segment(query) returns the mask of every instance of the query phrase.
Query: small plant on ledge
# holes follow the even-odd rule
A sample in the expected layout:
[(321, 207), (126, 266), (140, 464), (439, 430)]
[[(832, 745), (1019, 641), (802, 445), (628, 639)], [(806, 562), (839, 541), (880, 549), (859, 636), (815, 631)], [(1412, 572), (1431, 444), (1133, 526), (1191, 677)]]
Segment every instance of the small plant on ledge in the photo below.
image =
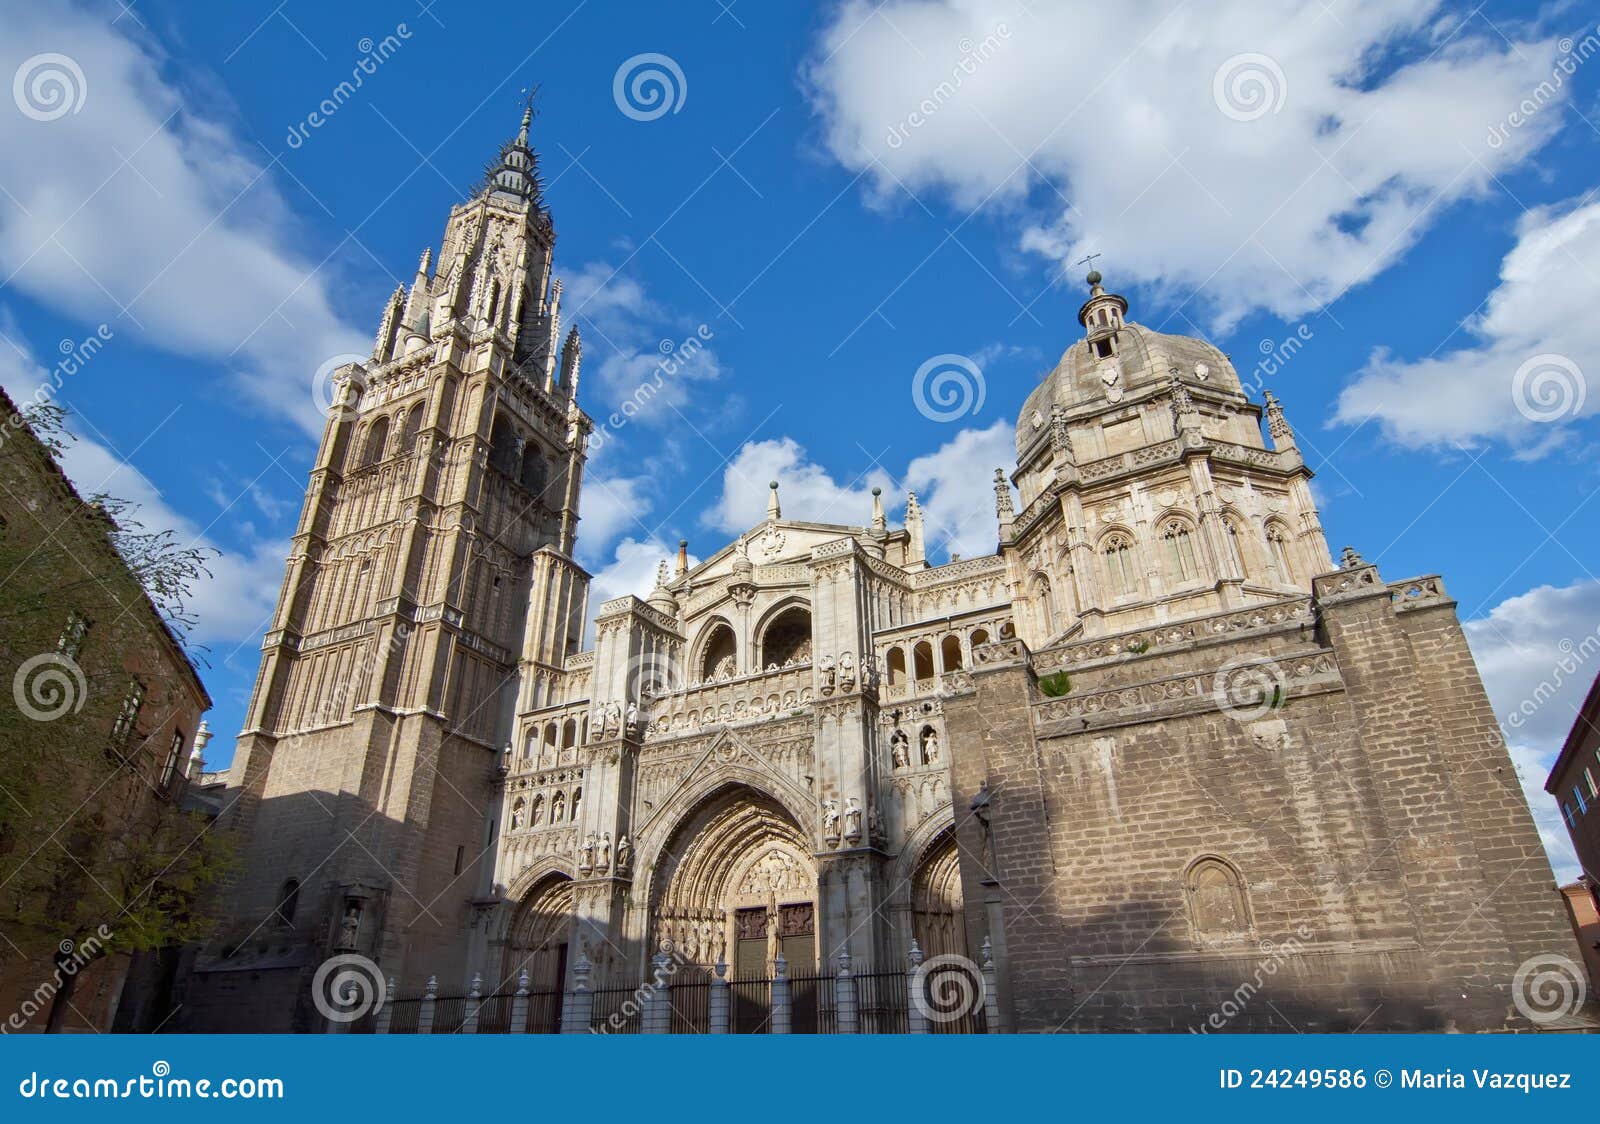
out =
[(1129, 643), (1126, 647), (1127, 651), (1136, 655), (1141, 655), (1148, 651), (1150, 647), (1149, 641), (1145, 640), (1138, 640)]
[(1038, 682), (1038, 686), (1043, 694), (1051, 698), (1058, 698), (1067, 695), (1072, 687), (1069, 675), (1063, 671), (1059, 671), (1048, 676), (1042, 677)]

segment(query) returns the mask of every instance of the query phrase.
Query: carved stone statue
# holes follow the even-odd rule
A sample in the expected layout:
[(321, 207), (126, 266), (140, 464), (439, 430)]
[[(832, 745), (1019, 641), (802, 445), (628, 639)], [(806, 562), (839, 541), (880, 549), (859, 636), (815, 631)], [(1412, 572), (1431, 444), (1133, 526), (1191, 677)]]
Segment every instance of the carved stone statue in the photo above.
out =
[(358, 948), (362, 909), (359, 901), (347, 899), (344, 915), (341, 921), (338, 940), (338, 950), (354, 950)]
[(633, 849), (629, 836), (625, 834), (619, 838), (616, 850), (616, 873), (620, 875), (626, 875), (630, 869)]
[(837, 841), (840, 836), (840, 815), (838, 801), (831, 799), (823, 801), (823, 835), (826, 840)]
[(636, 702), (630, 702), (627, 708), (626, 715), (626, 724), (629, 731), (632, 732), (637, 730), (640, 722), (640, 709)]
[(586, 873), (594, 870), (598, 843), (595, 833), (589, 833), (579, 851), (579, 869)]
[(868, 819), (869, 840), (876, 845), (882, 845), (886, 840), (885, 826), (880, 808), (877, 803), (873, 803), (870, 808)]
[(610, 833), (605, 833), (600, 843), (597, 864), (597, 870), (604, 872), (609, 872), (611, 868), (612, 854), (612, 846)]
[(844, 814), (844, 837), (853, 844), (859, 842), (862, 836), (862, 811), (858, 802), (853, 796), (846, 799)]
[(922, 740), (922, 756), (924, 764), (938, 764), (940, 759), (940, 747), (938, 735), (931, 727), (924, 734)]
[(838, 664), (839, 672), (839, 677), (845, 690), (849, 690), (853, 687), (855, 680), (855, 661), (852, 653), (847, 651), (840, 656)]
[(835, 662), (832, 656), (824, 655), (818, 663), (818, 670), (820, 675), (822, 688), (825, 693), (831, 693), (835, 684)]
[(903, 730), (896, 728), (891, 737), (891, 750), (893, 767), (897, 769), (909, 767), (910, 763), (909, 754), (909, 738)]

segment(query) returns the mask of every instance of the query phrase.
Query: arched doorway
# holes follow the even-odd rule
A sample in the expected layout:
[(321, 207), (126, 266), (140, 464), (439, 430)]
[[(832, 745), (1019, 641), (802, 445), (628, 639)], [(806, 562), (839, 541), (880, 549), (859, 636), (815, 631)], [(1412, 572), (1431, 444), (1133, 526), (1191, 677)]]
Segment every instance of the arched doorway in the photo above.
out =
[(703, 803), (674, 833), (657, 864), (651, 903), (651, 936), (654, 946), (669, 941), (682, 959), (704, 968), (724, 959), (733, 977), (768, 977), (780, 950), (794, 973), (810, 974), (816, 967), (815, 911), (817, 878), (807, 838), (791, 816), (771, 798), (748, 787), (738, 785)]
[(502, 990), (515, 990), (521, 972), (527, 971), (529, 978), (529, 1030), (534, 1033), (559, 1031), (559, 1018), (568, 960), (568, 945), (574, 908), (574, 894), (571, 879), (561, 875), (552, 875), (537, 883), (523, 898), (512, 918), (506, 942)]
[(912, 896), (914, 936), (927, 959), (948, 955), (967, 956), (963, 895), (954, 831), (946, 831), (928, 847), (913, 879)]

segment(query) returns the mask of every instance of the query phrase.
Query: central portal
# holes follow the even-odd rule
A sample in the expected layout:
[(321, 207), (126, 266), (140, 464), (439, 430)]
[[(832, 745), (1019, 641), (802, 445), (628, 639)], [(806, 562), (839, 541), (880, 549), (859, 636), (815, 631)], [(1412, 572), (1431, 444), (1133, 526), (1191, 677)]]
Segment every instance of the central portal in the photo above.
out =
[(728, 964), (734, 979), (768, 979), (781, 952), (792, 973), (809, 975), (816, 971), (816, 872), (806, 837), (792, 817), (767, 795), (744, 786), (731, 788), (706, 801), (678, 827), (662, 856), (653, 893), (651, 931), (656, 948), (669, 941), (684, 961), (706, 969), (720, 960)]

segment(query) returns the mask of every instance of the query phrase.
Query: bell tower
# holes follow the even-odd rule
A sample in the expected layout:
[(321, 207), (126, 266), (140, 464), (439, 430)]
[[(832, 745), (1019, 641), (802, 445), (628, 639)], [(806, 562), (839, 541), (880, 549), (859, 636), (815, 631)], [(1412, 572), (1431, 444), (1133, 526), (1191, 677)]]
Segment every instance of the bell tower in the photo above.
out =
[[(510, 739), (519, 686), (578, 650), (590, 577), (572, 561), (590, 422), (577, 403), (582, 347), (576, 327), (562, 335), (559, 281), (552, 276), (555, 235), (530, 138), (531, 101), (515, 137), (500, 148), (477, 195), (451, 210), (437, 256), (424, 250), (414, 281), (386, 302), (370, 359), (340, 368), (234, 765), (235, 798), (227, 815), (246, 863), (229, 890), (230, 927), (208, 967), (223, 972), (290, 942), (306, 972), (334, 953), (360, 953), (378, 962), (386, 974), (460, 984), (479, 904), (492, 893), (497, 776)], [(307, 982), (287, 968), (259, 972), (269, 1007), (292, 1011)], [(206, 1022), (203, 963), (197, 975), (197, 1024)]]

